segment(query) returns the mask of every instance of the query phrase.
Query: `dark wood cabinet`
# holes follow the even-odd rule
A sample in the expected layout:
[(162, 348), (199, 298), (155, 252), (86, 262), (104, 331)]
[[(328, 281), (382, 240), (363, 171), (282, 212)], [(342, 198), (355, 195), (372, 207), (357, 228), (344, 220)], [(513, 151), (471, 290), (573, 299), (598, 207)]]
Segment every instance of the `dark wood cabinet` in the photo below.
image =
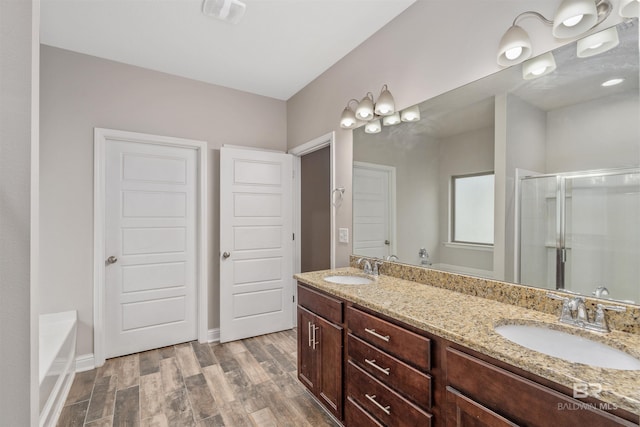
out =
[(480, 359), (455, 348), (446, 347), (446, 362), (447, 426), (456, 427), (495, 426), (536, 426), (545, 427), (550, 425), (566, 427), (582, 427), (637, 426), (637, 423), (632, 423), (600, 409), (598, 403), (588, 403), (571, 397), (498, 366), (488, 361)]
[(539, 427), (590, 427), (639, 426), (634, 415), (619, 409), (608, 409), (607, 405), (594, 399), (587, 401), (575, 399), (567, 388), (475, 351), (370, 310), (300, 284), (298, 291), (298, 378), (333, 415), (348, 427), (412, 426), (463, 427), (509, 427), (516, 426)]
[[(304, 288), (299, 288), (298, 327), (298, 378), (335, 417), (341, 420), (343, 409), (343, 383), (342, 379), (343, 349), (343, 326), (320, 316), (315, 310), (325, 313), (326, 307), (332, 307), (333, 315), (328, 315), (334, 319), (341, 319), (341, 302), (326, 296)], [(340, 307), (338, 311), (333, 310), (336, 306)]]
[(430, 412), (432, 405), (432, 378), (429, 374), (431, 367), (431, 340), (396, 324), (352, 306), (347, 308), (346, 322), (349, 332), (347, 340), (348, 358), (346, 377), (346, 396), (368, 417), (385, 426), (432, 426), (433, 416)]
[(517, 427), (519, 426), (508, 420), (464, 395), (448, 385), (446, 391), (447, 404), (450, 408), (451, 413), (449, 421), (449, 426), (462, 427)]

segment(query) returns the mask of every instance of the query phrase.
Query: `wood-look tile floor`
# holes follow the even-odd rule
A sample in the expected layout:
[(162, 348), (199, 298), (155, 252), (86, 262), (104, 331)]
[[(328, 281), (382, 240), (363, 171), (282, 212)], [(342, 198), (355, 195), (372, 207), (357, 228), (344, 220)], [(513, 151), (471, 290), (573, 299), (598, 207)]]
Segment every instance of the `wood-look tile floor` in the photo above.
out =
[(319, 406), (297, 379), (296, 362), (297, 349), (295, 329), (224, 344), (202, 344), (191, 342), (107, 360), (102, 367), (77, 374), (58, 422), (58, 427), (83, 426), (92, 427), (115, 426), (225, 426), (229, 427), (242, 426), (339, 426)]

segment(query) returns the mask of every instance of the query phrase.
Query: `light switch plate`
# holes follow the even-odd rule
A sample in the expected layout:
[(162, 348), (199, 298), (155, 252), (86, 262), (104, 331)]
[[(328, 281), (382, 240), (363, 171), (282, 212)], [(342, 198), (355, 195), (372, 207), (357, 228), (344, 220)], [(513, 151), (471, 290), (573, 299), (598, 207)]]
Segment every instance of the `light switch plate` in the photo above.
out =
[(339, 228), (339, 242), (342, 243), (349, 243), (349, 229), (347, 228)]

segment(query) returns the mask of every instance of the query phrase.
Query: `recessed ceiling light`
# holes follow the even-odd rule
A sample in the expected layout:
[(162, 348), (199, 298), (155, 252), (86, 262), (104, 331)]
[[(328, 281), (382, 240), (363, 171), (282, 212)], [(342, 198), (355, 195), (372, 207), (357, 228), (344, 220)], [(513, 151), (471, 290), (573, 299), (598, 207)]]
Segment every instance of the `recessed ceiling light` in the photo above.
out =
[(622, 78), (616, 78), (605, 81), (601, 85), (601, 86), (606, 87), (617, 85), (623, 82), (625, 80)]

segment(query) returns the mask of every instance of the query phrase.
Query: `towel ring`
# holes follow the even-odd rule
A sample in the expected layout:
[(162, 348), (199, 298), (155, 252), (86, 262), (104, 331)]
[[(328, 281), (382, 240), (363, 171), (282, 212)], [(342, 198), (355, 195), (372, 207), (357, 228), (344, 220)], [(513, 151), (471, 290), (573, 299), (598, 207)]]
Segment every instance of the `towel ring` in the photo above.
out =
[[(345, 188), (343, 187), (338, 187), (333, 190), (331, 194), (332, 200), (332, 206), (337, 207), (343, 199), (344, 191), (345, 193)], [(335, 199), (335, 194), (338, 193), (339, 197), (337, 201)]]

